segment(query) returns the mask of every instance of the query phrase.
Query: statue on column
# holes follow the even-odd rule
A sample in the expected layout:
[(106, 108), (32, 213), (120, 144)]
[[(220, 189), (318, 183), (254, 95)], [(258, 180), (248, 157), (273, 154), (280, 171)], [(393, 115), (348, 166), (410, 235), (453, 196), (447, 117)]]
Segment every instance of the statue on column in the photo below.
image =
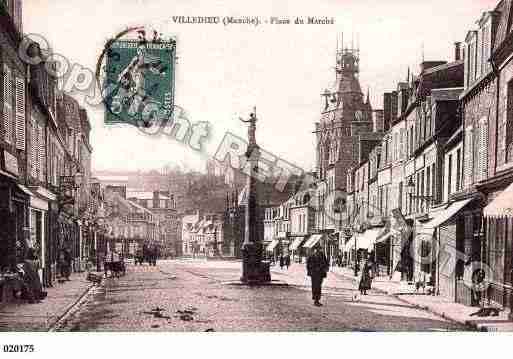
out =
[(248, 130), (248, 147), (246, 153), (246, 157), (250, 157), (254, 149), (258, 149), (258, 145), (256, 143), (256, 124), (257, 120), (256, 115), (256, 108), (255, 106), (253, 113), (250, 114), (250, 119), (246, 120), (239, 118), (241, 122), (245, 123), (249, 123)]
[(256, 142), (256, 107), (247, 121), (240, 118), (241, 122), (249, 124), (248, 131), (248, 143), (246, 153), (246, 157), (249, 163), (249, 171), (246, 184), (247, 194), (247, 202), (245, 212), (245, 223), (243, 244), (241, 249), (242, 257), (242, 274), (241, 281), (248, 283), (259, 283), (270, 282), (270, 276), (269, 263), (263, 262), (263, 251), (261, 234), (258, 232), (259, 225), (258, 187), (255, 173), (258, 169), (259, 148)]

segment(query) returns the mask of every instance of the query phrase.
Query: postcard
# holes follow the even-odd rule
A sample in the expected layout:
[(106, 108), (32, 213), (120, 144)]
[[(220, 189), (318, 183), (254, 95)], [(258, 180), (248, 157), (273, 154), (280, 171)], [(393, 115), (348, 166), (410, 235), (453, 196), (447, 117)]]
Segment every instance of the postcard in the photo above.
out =
[[(194, 347), (209, 355), (207, 342), (215, 338), (238, 341), (254, 355), (264, 350), (266, 340), (297, 351), (297, 355), (316, 355), (302, 351), (303, 334), (317, 332), (318, 347), (332, 348), (329, 340), (356, 343), (355, 355), (366, 350), (368, 338), (378, 340), (375, 353), (392, 346), (364, 332), (394, 333), (399, 347), (411, 333), (434, 333), (433, 342), (446, 340), (440, 332), (450, 332), (460, 338), (468, 332), (513, 332), (513, 52), (513, 0), (407, 2), (402, 0), (289, 2), (119, 0), (86, 2), (77, 0), (10, 0), (0, 2), (1, 121), (0, 146), (0, 342), (3, 353), (42, 354), (55, 339), (77, 331), (92, 343), (118, 339), (129, 357), (141, 355), (142, 346), (130, 347), (128, 337), (112, 335), (130, 332), (153, 349), (169, 340), (168, 334), (190, 332), (188, 348), (176, 355), (191, 355)], [(10, 336), (45, 332), (44, 340)], [(76, 339), (65, 343), (60, 352), (76, 351)]]

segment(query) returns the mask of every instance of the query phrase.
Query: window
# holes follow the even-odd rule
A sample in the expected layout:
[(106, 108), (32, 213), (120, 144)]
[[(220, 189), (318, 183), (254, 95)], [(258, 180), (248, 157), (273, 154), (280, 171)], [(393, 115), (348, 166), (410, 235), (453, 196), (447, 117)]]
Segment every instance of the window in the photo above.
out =
[(488, 72), (490, 65), (488, 61), (488, 60), (490, 56), (490, 36), (489, 25), (487, 25), (482, 28), (482, 73)]
[(488, 124), (487, 117), (483, 117), (479, 122), (479, 130), (478, 139), (476, 139), (477, 145), (475, 149), (476, 151), (475, 157), (477, 158), (477, 167), (476, 180), (482, 180), (487, 178), (488, 166)]
[[(505, 161), (507, 163), (513, 161), (513, 79), (508, 83), (507, 94), (507, 113), (505, 133), (506, 138), (505, 141), (504, 155), (506, 156)], [(499, 140), (498, 149), (500, 150), (502, 146)], [(501, 136), (501, 131), (499, 131), (499, 139)]]
[(459, 191), (461, 188), (461, 149), (457, 149), (456, 158), (456, 191)]
[(473, 84), (475, 77), (475, 58), (476, 54), (475, 47), (475, 43), (476, 42), (472, 41), (469, 45), (469, 54), (468, 63), (469, 77), (468, 75), (469, 84)]
[(3, 72), (3, 102), (4, 106), (3, 113), (3, 136), (5, 141), (10, 144), (14, 142), (13, 129), (13, 123), (12, 100), (13, 96), (12, 79), (12, 73), (10, 68), (4, 63)]
[[(420, 176), (421, 180), (420, 185), (420, 190), (421, 196), (423, 196), (425, 195), (424, 190), (425, 189), (424, 182), (425, 182), (424, 177), (424, 170), (422, 170)], [(421, 202), (421, 211), (424, 211), (425, 208), (424, 207), (425, 202), (423, 199)]]
[(429, 165), (426, 169), (426, 196), (430, 196), (431, 194), (431, 187), (430, 189), (431, 183), (431, 169)]
[(411, 157), (413, 155), (414, 149), (414, 133), (413, 126), (410, 127), (409, 135), (410, 133), (409, 148), (409, 156)]
[(405, 130), (406, 129), (402, 128), (400, 130), (400, 144), (399, 157), (400, 159), (404, 159), (405, 155)]
[(16, 94), (15, 103), (15, 112), (16, 134), (16, 148), (21, 150), (25, 150), (25, 108), (26, 110), (25, 101), (25, 82), (24, 78), (16, 77), (15, 86), (15, 96)]
[(431, 191), (432, 201), (435, 202), (437, 198), (436, 183), (435, 168), (435, 164), (432, 164), (431, 167)]
[(465, 146), (464, 159), (465, 157), (464, 170), (464, 182), (467, 187), (473, 183), (473, 170), (474, 162), (473, 157), (474, 153), (473, 148), (474, 150), (473, 139), (473, 127), (469, 126), (465, 132), (465, 137), (464, 142)]
[(451, 193), (452, 175), (452, 159), (453, 155), (451, 153), (448, 158), (447, 177), (447, 198), (448, 200)]
[(415, 204), (416, 212), (419, 212), (420, 210), (420, 202), (419, 197), (421, 193), (420, 192), (421, 173), (419, 172), (418, 171), (416, 178), (417, 176), (416, 183), (416, 193), (417, 199), (416, 197)]
[(403, 203), (403, 182), (399, 182), (398, 197), (398, 206), (399, 210), (402, 210), (403, 206), (402, 201)]

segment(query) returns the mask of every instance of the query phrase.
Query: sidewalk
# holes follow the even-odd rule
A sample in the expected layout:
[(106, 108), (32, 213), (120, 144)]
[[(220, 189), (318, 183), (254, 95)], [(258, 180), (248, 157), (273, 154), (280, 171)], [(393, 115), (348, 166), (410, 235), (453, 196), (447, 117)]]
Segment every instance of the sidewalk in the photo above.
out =
[[(408, 285), (404, 282), (397, 282), (389, 280), (388, 277), (378, 277), (373, 280), (372, 284), (372, 288), (393, 296), (406, 303), (423, 309), (451, 320), (471, 327), (483, 331), (513, 331), (513, 321), (508, 320), (509, 310), (500, 311), (498, 316), (480, 317), (470, 315), (478, 311), (479, 307), (470, 307), (462, 304), (456, 303), (445, 297), (425, 294), (420, 291), (418, 293), (413, 285)], [(333, 268), (332, 272), (339, 274), (355, 281), (354, 272), (347, 268)]]
[(91, 282), (86, 281), (86, 272), (80, 273), (73, 273), (70, 278), (71, 280), (66, 282), (54, 284), (54, 287), (45, 289), (48, 294), (46, 299), (36, 304), (29, 304), (25, 301), (18, 303), (11, 303), (0, 306), (0, 331), (47, 331), (87, 292), (92, 285)]
[[(470, 314), (477, 312), (480, 308), (466, 306), (462, 304), (456, 303), (445, 297), (425, 294), (416, 291), (414, 286), (403, 282), (397, 282), (389, 280), (385, 275), (374, 279), (372, 283), (372, 289), (387, 294), (396, 298), (404, 303), (427, 311), (458, 323), (460, 323), (481, 331), (513, 331), (513, 321), (508, 320), (509, 310), (499, 312), (499, 316), (480, 317), (474, 316), (470, 316)], [(294, 263), (287, 269), (280, 270), (279, 266), (271, 266), (271, 273), (276, 276), (284, 278), (289, 284), (309, 286), (310, 284), (306, 274), (305, 264)], [(340, 281), (335, 280), (337, 276), (351, 280), (355, 290), (357, 285), (353, 270), (349, 268), (339, 267), (331, 267), (330, 271), (324, 283), (325, 288), (340, 286)]]

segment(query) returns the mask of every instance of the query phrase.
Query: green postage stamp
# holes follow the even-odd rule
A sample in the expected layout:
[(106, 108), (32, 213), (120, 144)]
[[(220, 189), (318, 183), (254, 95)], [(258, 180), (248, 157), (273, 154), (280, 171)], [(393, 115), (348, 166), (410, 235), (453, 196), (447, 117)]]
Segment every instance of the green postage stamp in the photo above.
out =
[(112, 42), (107, 50), (106, 63), (106, 71), (104, 85), (106, 95), (104, 99), (106, 108), (105, 115), (105, 124), (121, 123), (147, 127), (151, 126), (154, 121), (167, 119), (171, 117), (174, 104), (174, 91), (176, 44), (174, 40), (167, 41), (161, 40), (155, 42), (136, 40), (117, 40)]

